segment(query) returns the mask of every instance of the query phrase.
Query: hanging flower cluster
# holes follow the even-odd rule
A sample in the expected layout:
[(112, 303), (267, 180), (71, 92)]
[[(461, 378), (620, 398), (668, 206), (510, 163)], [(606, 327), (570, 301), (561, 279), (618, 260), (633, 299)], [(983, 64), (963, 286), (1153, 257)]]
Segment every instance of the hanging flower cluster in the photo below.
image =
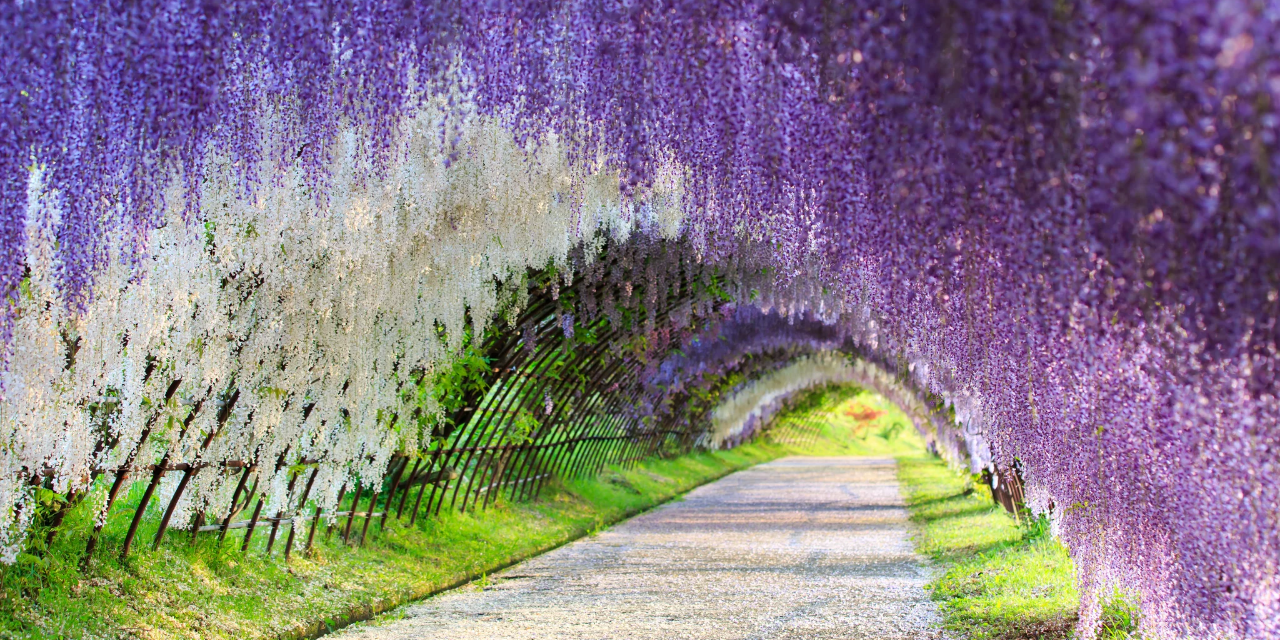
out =
[[(563, 195), (569, 169), (564, 150), (548, 140), (531, 153), (519, 149), (503, 127), (479, 117), (462, 126), (452, 161), (433, 142), (441, 111), (424, 109), (398, 133), (394, 158), (380, 179), (362, 174), (363, 155), (350, 134), (333, 152), (326, 206), (317, 208), (301, 169), (269, 170), (251, 198), (237, 190), (235, 159), (209, 157), (197, 211), (187, 211), (177, 184), (162, 223), (146, 236), (147, 253), (126, 259), (129, 238), (109, 238), (103, 243), (112, 256), (95, 276), (92, 298), (78, 311), (59, 296), (55, 229), (65, 214), (65, 196), (45, 181), (46, 167), (33, 168), (28, 185), (26, 278), (14, 304), (13, 349), (4, 377), (5, 489), (10, 513), (20, 513), (28, 473), (50, 471), (56, 492), (82, 489), (95, 468), (116, 468), (135, 449), (148, 426), (171, 418), (167, 434), (147, 439), (142, 460), (154, 460), (169, 450), (175, 459), (272, 460), (288, 451), (291, 458), (325, 460), (318, 496), (333, 501), (352, 463), (356, 474), (377, 478), (396, 447), (412, 449), (420, 436), (410, 418), (417, 402), (411, 371), (434, 372), (457, 352), (469, 321), (477, 335), (498, 312), (519, 313), (496, 279), (521, 289), (527, 269), (566, 262), (570, 247), (583, 231), (624, 237), (641, 223), (667, 213), (651, 208), (641, 218), (619, 206), (616, 176), (587, 177), (583, 184), (601, 183), (579, 202), (589, 219)], [(210, 503), (229, 499), (225, 476), (203, 473), (181, 503), (177, 521)], [(220, 412), (197, 408), (223, 402), (238, 389), (224, 424), (216, 424)], [(24, 524), (4, 522), (2, 533), (12, 551)], [(217, 432), (212, 449), (200, 451), (202, 441)]]
[[(84, 483), (92, 465), (120, 457), (155, 414), (178, 427), (202, 400), (226, 409), (224, 452), (275, 451), (296, 442), (372, 473), (405, 435), (400, 391), (414, 369), (429, 370), (460, 347), (465, 317), (482, 326), (509, 298), (493, 284), (527, 267), (567, 260), (572, 246), (597, 234), (687, 237), (690, 257), (750, 278), (821, 284), (788, 302), (828, 320), (844, 313), (866, 328), (859, 347), (905, 366), (917, 387), (949, 402), (965, 433), (1005, 464), (1017, 459), (1040, 506), (1056, 505), (1055, 522), (1081, 568), (1083, 632), (1097, 626), (1100, 596), (1121, 585), (1138, 596), (1150, 636), (1280, 638), (1280, 402), (1276, 397), (1280, 308), (1279, 15), (1266, 4), (1219, 0), (1106, 4), (1086, 0), (1015, 5), (974, 0), (489, 2), (478, 8), (455, 2), (132, 2), (54, 1), (0, 6), (0, 290), (4, 367), (1, 542), (12, 548), (23, 528), (26, 477), (47, 473), (63, 491)], [(684, 338), (655, 324), (631, 354), (653, 363)], [(216, 425), (203, 423), (154, 443), (187, 451)], [(562, 333), (576, 338), (585, 310), (566, 309)], [(621, 281), (621, 296), (658, 295), (634, 280)], [(734, 267), (745, 245), (768, 255)], [(193, 490), (192, 509), (219, 487)]]

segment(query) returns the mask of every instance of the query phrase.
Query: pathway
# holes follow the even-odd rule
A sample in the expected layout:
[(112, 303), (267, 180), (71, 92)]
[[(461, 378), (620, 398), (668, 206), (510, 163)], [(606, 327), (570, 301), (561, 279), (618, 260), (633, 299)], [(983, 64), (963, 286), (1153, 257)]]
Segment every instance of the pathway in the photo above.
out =
[(940, 638), (937, 613), (923, 589), (929, 574), (909, 542), (907, 513), (899, 496), (893, 459), (851, 458), (788, 458), (748, 469), (694, 490), (682, 499), (491, 576), (488, 588), (464, 587), (398, 610), (405, 617), (349, 629), (336, 637), (344, 640), (579, 639), (583, 640), (858, 639)]

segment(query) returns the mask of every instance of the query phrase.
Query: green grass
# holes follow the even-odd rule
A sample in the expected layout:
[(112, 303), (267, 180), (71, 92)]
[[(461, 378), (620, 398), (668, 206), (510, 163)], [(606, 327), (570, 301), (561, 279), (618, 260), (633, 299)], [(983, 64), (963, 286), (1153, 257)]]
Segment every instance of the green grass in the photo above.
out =
[(924, 453), (924, 442), (912, 426), (908, 418), (893, 404), (876, 394), (862, 393), (827, 408), (817, 414), (820, 418), (816, 433), (792, 415), (779, 418), (777, 429), (784, 431), (778, 435), (781, 440), (807, 442), (806, 438), (814, 438), (820, 443), (821, 455), (892, 456)]
[(266, 638), (310, 635), (323, 626), (335, 627), (477, 577), (598, 530), (730, 472), (793, 453), (840, 454), (841, 446), (824, 438), (805, 448), (762, 440), (731, 450), (644, 461), (631, 469), (608, 468), (598, 477), (551, 485), (537, 502), (492, 505), (485, 511), (420, 519), (414, 527), (391, 520), (384, 532), (373, 522), (367, 543), (357, 550), (341, 544), (340, 525), (330, 539), (319, 529), (312, 554), (295, 553), (287, 564), (280, 556), (280, 542), (271, 558), (264, 557), (266, 531), (260, 531), (249, 554), (239, 552), (241, 536), (234, 531), (221, 546), (209, 535), (190, 545), (188, 533), (175, 530), (155, 552), (146, 526), (140, 532), (135, 552), (124, 563), (116, 558), (120, 523), (109, 524), (98, 553), (85, 571), (78, 564), (91, 518), (88, 507), (73, 512), (52, 549), (26, 554), (22, 563), (0, 567), (0, 638)]
[(917, 550), (935, 560), (943, 572), (931, 585), (933, 598), (941, 604), (948, 629), (965, 633), (975, 640), (1027, 638), (1057, 639), (1070, 637), (1079, 603), (1072, 563), (1064, 547), (1045, 533), (1039, 522), (1017, 523), (1011, 515), (992, 503), (989, 491), (946, 466), (941, 460), (923, 454), (898, 458), (898, 477), (917, 528)]
[[(898, 457), (898, 477), (916, 527), (917, 550), (934, 560), (941, 573), (930, 585), (933, 599), (940, 604), (947, 628), (974, 640), (1059, 640), (1073, 637), (1080, 600), (1073, 565), (1066, 548), (1048, 534), (1046, 521), (1022, 518), (1020, 522), (992, 502), (989, 488), (949, 468), (940, 460), (922, 453)], [(1098, 637), (1110, 640), (1135, 637), (1136, 617), (1119, 595), (1104, 609), (1103, 626)]]

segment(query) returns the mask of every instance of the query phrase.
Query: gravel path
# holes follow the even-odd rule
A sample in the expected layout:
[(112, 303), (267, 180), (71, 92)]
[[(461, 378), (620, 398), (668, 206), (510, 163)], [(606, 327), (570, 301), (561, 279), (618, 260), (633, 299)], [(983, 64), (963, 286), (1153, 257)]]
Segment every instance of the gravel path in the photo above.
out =
[(936, 629), (940, 619), (923, 589), (929, 575), (908, 539), (908, 518), (899, 494), (892, 459), (850, 458), (787, 458), (739, 472), (689, 493), (683, 501), (672, 503), (492, 576), (489, 587), (467, 586), (393, 612), (390, 618), (339, 633), (342, 640), (565, 639), (855, 639), (944, 638)]

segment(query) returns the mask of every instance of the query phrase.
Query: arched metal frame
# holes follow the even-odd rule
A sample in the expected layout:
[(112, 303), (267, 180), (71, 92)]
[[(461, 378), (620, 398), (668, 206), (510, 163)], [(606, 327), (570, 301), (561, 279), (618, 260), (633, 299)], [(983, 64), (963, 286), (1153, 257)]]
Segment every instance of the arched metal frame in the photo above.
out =
[[(268, 527), (265, 555), (283, 545), (283, 556), (313, 546), (319, 521), (328, 518), (327, 537), (337, 528), (346, 544), (362, 545), (375, 518), (382, 529), (391, 519), (415, 524), (420, 516), (485, 508), (498, 502), (536, 499), (553, 479), (567, 480), (595, 474), (608, 465), (628, 467), (647, 457), (676, 455), (691, 450), (703, 435), (710, 406), (695, 401), (689, 388), (666, 397), (673, 410), (650, 416), (637, 412), (646, 392), (646, 357), (637, 355), (636, 339), (676, 325), (671, 313), (697, 305), (708, 311), (725, 300), (716, 291), (725, 286), (709, 268), (692, 268), (686, 258), (665, 265), (667, 279), (654, 291), (645, 290), (656, 281), (652, 254), (622, 251), (594, 265), (595, 279), (578, 273), (572, 283), (559, 287), (556, 273), (530, 272), (528, 300), (509, 331), (494, 327), (478, 338), (478, 350), (489, 364), (481, 383), (417, 450), (396, 453), (379, 481), (371, 484), (351, 483), (340, 488), (337, 510), (307, 509), (322, 460), (289, 458), (288, 449), (271, 460), (202, 461), (201, 455), (217, 440), (240, 395), (240, 389), (227, 388), (215, 403), (193, 405), (177, 426), (183, 435), (202, 411), (217, 410), (216, 426), (201, 437), (192, 462), (175, 462), (166, 452), (156, 464), (145, 464), (140, 453), (165, 411), (158, 409), (121, 467), (94, 471), (112, 478), (106, 508), (110, 510), (140, 477), (148, 479), (118, 553), (128, 556), (161, 481), (170, 473), (182, 474), (162, 511), (152, 542), (153, 549), (163, 542), (187, 486), (199, 473), (222, 473), (235, 482), (229, 503), (199, 511), (186, 526), (192, 543), (208, 533), (223, 542), (231, 530), (245, 530), (239, 547), (248, 552), (258, 528)], [(787, 350), (747, 356), (725, 370), (746, 381), (785, 364), (801, 353)], [(565, 327), (569, 301), (583, 295), (604, 299), (642, 301), (633, 307), (610, 313), (593, 302), (584, 305), (594, 314)], [(289, 501), (267, 514), (264, 477), (286, 471)], [(99, 523), (87, 539), (85, 560), (93, 554), (103, 528)], [(728, 375), (710, 381), (713, 397), (727, 391)], [(173, 403), (182, 381), (173, 380), (164, 401)], [(689, 336), (697, 331), (687, 315), (678, 326)], [(66, 509), (55, 515), (50, 540)]]

